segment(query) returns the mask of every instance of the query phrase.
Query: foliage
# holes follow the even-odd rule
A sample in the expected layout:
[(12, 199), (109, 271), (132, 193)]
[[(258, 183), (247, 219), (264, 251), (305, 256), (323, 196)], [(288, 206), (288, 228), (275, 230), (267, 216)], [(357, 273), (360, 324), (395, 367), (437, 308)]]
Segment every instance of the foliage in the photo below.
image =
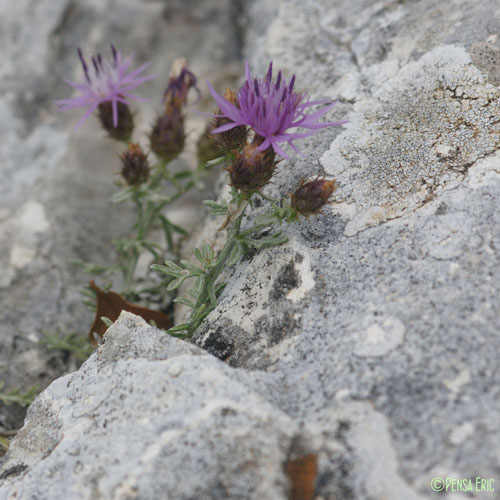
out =
[(22, 406), (28, 406), (32, 403), (39, 391), (38, 386), (33, 386), (23, 393), (19, 388), (14, 388), (6, 392), (3, 391), (5, 383), (0, 381), (0, 401), (7, 406), (11, 404), (18, 404)]

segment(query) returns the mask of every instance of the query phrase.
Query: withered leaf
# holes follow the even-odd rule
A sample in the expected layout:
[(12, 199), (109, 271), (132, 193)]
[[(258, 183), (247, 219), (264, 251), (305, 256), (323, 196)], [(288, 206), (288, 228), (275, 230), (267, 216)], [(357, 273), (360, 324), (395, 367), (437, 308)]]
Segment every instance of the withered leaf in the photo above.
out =
[(315, 493), (315, 483), (318, 473), (317, 458), (315, 454), (308, 454), (304, 456), (289, 460), (286, 466), (286, 470), (290, 483), (290, 500), (312, 500)]
[(171, 322), (167, 315), (159, 311), (153, 310), (133, 304), (127, 301), (117, 293), (112, 291), (104, 291), (97, 286), (94, 281), (90, 281), (89, 286), (95, 291), (97, 298), (97, 305), (95, 318), (89, 333), (89, 338), (92, 345), (96, 346), (97, 344), (94, 334), (95, 333), (102, 338), (108, 328), (105, 323), (101, 318), (104, 317), (108, 318), (112, 321), (115, 321), (123, 310), (130, 312), (142, 317), (149, 323), (153, 321), (158, 328), (166, 329), (171, 327)]

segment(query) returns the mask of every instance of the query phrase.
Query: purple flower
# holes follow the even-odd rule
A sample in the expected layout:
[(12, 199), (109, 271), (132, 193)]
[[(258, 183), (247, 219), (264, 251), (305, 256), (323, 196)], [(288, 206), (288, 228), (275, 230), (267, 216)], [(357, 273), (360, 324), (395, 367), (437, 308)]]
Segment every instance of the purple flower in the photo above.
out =
[(66, 79), (66, 83), (83, 94), (73, 98), (55, 101), (61, 111), (80, 107), (87, 108), (75, 128), (79, 128), (99, 105), (106, 102), (112, 102), (113, 125), (116, 129), (118, 122), (118, 103), (128, 105), (128, 99), (142, 101), (146, 100), (129, 92), (145, 82), (157, 76), (138, 76), (149, 66), (149, 62), (126, 74), (132, 62), (133, 54), (124, 59), (111, 43), (112, 58), (111, 62), (103, 58), (101, 54), (91, 58), (92, 65), (90, 69), (79, 47), (78, 53), (85, 75), (85, 83), (76, 83)]
[[(213, 88), (207, 80), (207, 86), (220, 108), (220, 116), (229, 119), (232, 123), (225, 124), (213, 130), (212, 133), (224, 132), (238, 126), (245, 125), (251, 126), (256, 133), (264, 139), (258, 149), (262, 151), (270, 147), (284, 158), (289, 158), (278, 144), (287, 142), (296, 152), (301, 153), (293, 142), (294, 140), (316, 134), (319, 129), (343, 124), (347, 121), (329, 122), (320, 122), (316, 120), (328, 112), (337, 104), (326, 101), (311, 101), (307, 94), (294, 92), (295, 74), (288, 82), (279, 70), (276, 81), (272, 81), (272, 62), (270, 63), (266, 78), (252, 79), (247, 61), (246, 66), (246, 81), (238, 92), (238, 105), (232, 104), (215, 92)], [(309, 114), (306, 113), (310, 107), (324, 104), (330, 104)], [(310, 129), (308, 132), (286, 132), (292, 128)]]

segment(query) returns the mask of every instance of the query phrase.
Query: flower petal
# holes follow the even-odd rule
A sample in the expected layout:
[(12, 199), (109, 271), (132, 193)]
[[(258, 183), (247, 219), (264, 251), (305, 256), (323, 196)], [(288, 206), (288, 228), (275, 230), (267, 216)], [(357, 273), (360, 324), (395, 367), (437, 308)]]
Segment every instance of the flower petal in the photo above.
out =
[(232, 129), (240, 125), (241, 124), (237, 123), (232, 122), (232, 123), (225, 124), (211, 131), (212, 135), (213, 134), (224, 132)]
[(234, 121), (242, 121), (242, 115), (239, 109), (235, 106), (230, 103), (225, 99), (217, 93), (210, 83), (206, 81), (207, 86), (211, 94), (219, 106), (220, 110), (226, 115), (226, 117)]

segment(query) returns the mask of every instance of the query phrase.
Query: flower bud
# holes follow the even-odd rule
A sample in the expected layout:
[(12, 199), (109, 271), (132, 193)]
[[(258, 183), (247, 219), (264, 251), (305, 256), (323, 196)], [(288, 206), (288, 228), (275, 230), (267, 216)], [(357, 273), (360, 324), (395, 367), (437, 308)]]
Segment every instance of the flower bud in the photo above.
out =
[(130, 143), (128, 146), (128, 150), (120, 156), (122, 164), (121, 174), (129, 186), (137, 186), (144, 183), (149, 179), (150, 169), (147, 154), (145, 154), (139, 144)]
[[(248, 132), (247, 127), (243, 125), (237, 126), (229, 130), (212, 135), (218, 147), (226, 151), (240, 150), (247, 144)], [(226, 124), (233, 123), (230, 119), (218, 116), (215, 116), (209, 126), (210, 131), (214, 130)], [(227, 101), (239, 108), (237, 93), (233, 90), (227, 88), (224, 97)], [(222, 114), (220, 108), (216, 114), (217, 115)]]
[(99, 117), (103, 127), (109, 134), (111, 138), (119, 141), (128, 142), (131, 138), (134, 126), (133, 116), (127, 104), (121, 102), (117, 102), (117, 108), (118, 118), (116, 126), (114, 125), (112, 103), (111, 101), (100, 102), (98, 106)]
[(220, 150), (217, 146), (214, 136), (209, 133), (210, 131), (209, 126), (208, 126), (197, 142), (197, 154), (198, 160), (201, 165), (205, 165), (209, 161), (221, 156)]
[(186, 103), (189, 90), (193, 87), (199, 92), (196, 86), (197, 79), (192, 72), (187, 69), (186, 62), (183, 58), (175, 60), (171, 70), (167, 87), (164, 94), (164, 99), (165, 107), (163, 113), (157, 120), (150, 134), (150, 143), (152, 151), (160, 158), (168, 163), (174, 159), (182, 152), (185, 142), (183, 107)]
[(158, 118), (150, 134), (150, 143), (152, 151), (160, 158), (168, 163), (177, 157), (183, 150), (185, 141), (184, 126), (184, 118), (180, 109), (176, 108), (172, 108), (170, 112), (162, 115)]
[(302, 184), (291, 196), (291, 206), (300, 214), (307, 216), (318, 213), (323, 205), (327, 203), (331, 195), (336, 188), (336, 180), (316, 179)]
[(187, 64), (185, 58), (179, 58), (174, 61), (170, 72), (168, 84), (164, 94), (165, 108), (165, 112), (166, 114), (170, 113), (172, 109), (181, 109), (186, 102), (188, 93), (191, 88), (195, 88), (199, 94), (199, 90), (196, 85), (197, 80), (194, 74), (187, 68)]
[(242, 191), (249, 191), (259, 189), (269, 182), (275, 170), (275, 155), (273, 149), (269, 148), (264, 151), (258, 151), (258, 145), (253, 143), (244, 147), (241, 153), (237, 153), (235, 161), (228, 169), (230, 177), (230, 184), (234, 187)]

